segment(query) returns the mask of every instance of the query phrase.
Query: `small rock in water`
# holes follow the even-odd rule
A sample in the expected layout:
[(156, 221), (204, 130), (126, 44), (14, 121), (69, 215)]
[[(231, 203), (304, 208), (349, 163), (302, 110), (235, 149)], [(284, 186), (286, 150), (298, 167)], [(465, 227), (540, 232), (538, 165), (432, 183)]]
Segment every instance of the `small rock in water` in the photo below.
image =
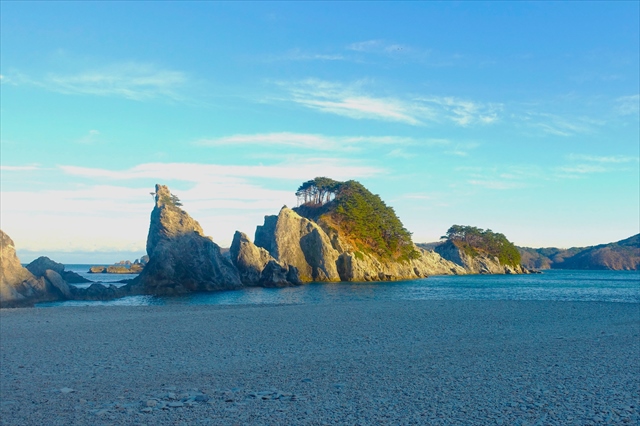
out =
[(208, 395), (202, 394), (200, 395), (196, 395), (195, 397), (195, 401), (198, 402), (206, 402), (210, 399)]
[(65, 387), (63, 388), (61, 388), (60, 391), (61, 393), (66, 394), (70, 393), (75, 392), (75, 390), (71, 388)]
[(181, 402), (171, 402), (166, 406), (173, 408), (183, 407), (185, 405)]
[(154, 407), (159, 403), (155, 400), (149, 400), (147, 401), (146, 402), (146, 406), (149, 407)]
[(147, 408), (143, 408), (141, 411), (146, 413), (150, 413), (154, 410), (150, 407), (145, 407)]

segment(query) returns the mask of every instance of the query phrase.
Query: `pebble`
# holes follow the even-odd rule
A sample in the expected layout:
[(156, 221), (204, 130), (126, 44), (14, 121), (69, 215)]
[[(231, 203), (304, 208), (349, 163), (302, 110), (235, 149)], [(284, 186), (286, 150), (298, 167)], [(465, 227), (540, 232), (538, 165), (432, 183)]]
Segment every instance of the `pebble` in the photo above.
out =
[(60, 391), (61, 393), (66, 394), (75, 392), (75, 390), (71, 388), (65, 387), (63, 388), (61, 388)]

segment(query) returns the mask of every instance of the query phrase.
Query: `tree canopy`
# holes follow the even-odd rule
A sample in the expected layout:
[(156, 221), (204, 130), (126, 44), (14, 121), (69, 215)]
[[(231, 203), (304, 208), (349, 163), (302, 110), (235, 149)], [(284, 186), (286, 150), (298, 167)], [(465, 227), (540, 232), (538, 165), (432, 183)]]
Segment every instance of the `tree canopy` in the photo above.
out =
[(335, 196), (339, 189), (342, 183), (326, 177), (318, 177), (303, 183), (297, 190), (296, 195), (299, 201), (302, 199), (304, 204), (309, 204), (322, 205), (331, 201), (331, 198)]
[(484, 230), (476, 227), (470, 226), (453, 225), (442, 238), (446, 238), (468, 254), (472, 256), (476, 256), (482, 252), (497, 257), (502, 264), (516, 266), (520, 264), (521, 260), (521, 256), (516, 246), (507, 239), (506, 236), (500, 233), (494, 233), (491, 229)]
[(295, 195), (305, 200), (303, 206), (312, 207), (326, 206), (323, 215), (329, 216), (332, 222), (336, 224), (341, 228), (342, 234), (355, 243), (360, 251), (373, 253), (382, 258), (390, 258), (407, 260), (413, 258), (419, 257), (419, 253), (414, 249), (410, 232), (405, 229), (402, 223), (395, 213), (394, 209), (386, 205), (378, 195), (373, 194), (358, 182), (353, 180), (341, 182), (325, 177), (319, 177), (301, 184)]

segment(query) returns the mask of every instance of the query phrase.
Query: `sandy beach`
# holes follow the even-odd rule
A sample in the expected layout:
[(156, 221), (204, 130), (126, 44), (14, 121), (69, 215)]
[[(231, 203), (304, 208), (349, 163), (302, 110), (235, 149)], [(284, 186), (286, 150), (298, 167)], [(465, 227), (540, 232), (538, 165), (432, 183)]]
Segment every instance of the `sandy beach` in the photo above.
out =
[(640, 304), (615, 303), (508, 301), (389, 301), (314, 305), (248, 306), (58, 307), (0, 311), (1, 364), (0, 373), (0, 422), (4, 425), (89, 425), (312, 424), (478, 424), (535, 425), (638, 424), (640, 381)]

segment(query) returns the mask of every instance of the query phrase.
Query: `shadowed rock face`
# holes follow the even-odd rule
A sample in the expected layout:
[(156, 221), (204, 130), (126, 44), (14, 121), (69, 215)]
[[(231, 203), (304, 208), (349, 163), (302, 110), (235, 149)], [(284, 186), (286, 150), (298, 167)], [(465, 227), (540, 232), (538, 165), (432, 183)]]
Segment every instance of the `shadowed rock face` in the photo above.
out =
[(1, 251), (0, 256), (0, 307), (12, 307), (31, 306), (37, 302), (63, 300), (72, 298), (71, 289), (56, 270), (45, 269), (36, 276), (21, 265), (16, 253), (13, 240), (6, 234), (0, 230)]
[(303, 282), (316, 281), (341, 281), (337, 269), (336, 264), (339, 254), (333, 247), (327, 234), (315, 223), (308, 219), (304, 218), (285, 206), (281, 210), (278, 216), (266, 216), (264, 225), (258, 227), (256, 231), (255, 244), (267, 250), (272, 257), (281, 265), (292, 265), (298, 269), (300, 278)]
[(71, 284), (92, 282), (71, 271), (65, 271), (65, 265), (56, 262), (45, 256), (41, 256), (26, 266), (26, 267), (35, 277), (44, 276), (47, 270), (52, 270), (61, 276), (64, 281)]
[(229, 251), (231, 260), (238, 270), (241, 280), (244, 285), (257, 285), (261, 279), (261, 274), (265, 267), (270, 261), (274, 260), (267, 250), (252, 243), (246, 234), (236, 231)]
[(263, 269), (258, 284), (263, 287), (285, 287), (302, 284), (299, 278), (297, 268), (291, 265), (285, 268), (273, 260), (270, 260)]
[(156, 185), (156, 205), (152, 212), (146, 250), (150, 261), (132, 285), (147, 294), (166, 295), (202, 291), (236, 289), (243, 286), (237, 271), (230, 260), (221, 255), (220, 248), (208, 237), (204, 236), (200, 224), (172, 201), (170, 190), (165, 185)]

